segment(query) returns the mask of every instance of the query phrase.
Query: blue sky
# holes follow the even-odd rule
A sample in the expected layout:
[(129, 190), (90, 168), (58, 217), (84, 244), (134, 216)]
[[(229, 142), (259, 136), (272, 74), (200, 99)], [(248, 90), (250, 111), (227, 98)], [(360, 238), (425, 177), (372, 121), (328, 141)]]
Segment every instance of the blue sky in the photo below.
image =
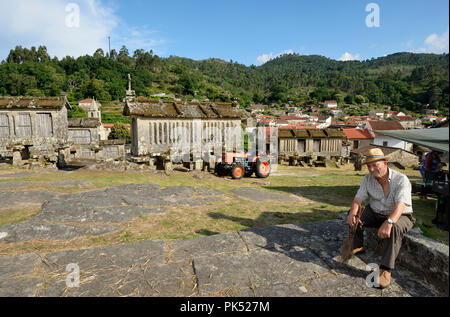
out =
[[(258, 65), (280, 54), (292, 52), (308, 55), (315, 54), (339, 60), (364, 60), (402, 51), (442, 53), (449, 51), (449, 8), (448, 1), (436, 0), (421, 1), (387, 0), (380, 1), (344, 0), (321, 0), (311, 1), (289, 0), (270, 1), (264, 0), (171, 0), (164, 1), (123, 0), (0, 0), (1, 12), (11, 12), (0, 19), (0, 59), (6, 58), (10, 49), (18, 45), (28, 47), (46, 45), (50, 55), (61, 57), (66, 55), (77, 56), (91, 54), (98, 48), (108, 49), (108, 36), (111, 36), (111, 47), (118, 50), (125, 44), (131, 53), (136, 49), (152, 50), (159, 55), (165, 57), (175, 55), (199, 60), (213, 57), (225, 60), (232, 60), (247, 65)], [(379, 10), (379, 26), (367, 27), (366, 17), (377, 13), (372, 9), (366, 11), (366, 5), (375, 3)]]

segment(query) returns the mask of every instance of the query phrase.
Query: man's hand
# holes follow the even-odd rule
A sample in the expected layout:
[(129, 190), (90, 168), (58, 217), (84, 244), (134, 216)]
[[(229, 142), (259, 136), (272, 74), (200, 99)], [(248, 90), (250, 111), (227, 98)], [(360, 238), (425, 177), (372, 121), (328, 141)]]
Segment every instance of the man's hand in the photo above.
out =
[(358, 218), (357, 218), (355, 214), (351, 213), (350, 212), (347, 218), (347, 221), (350, 227), (354, 227), (358, 224), (362, 224), (361, 220)]
[(389, 238), (390, 238), (391, 230), (393, 225), (385, 221), (380, 227), (378, 231), (378, 237), (382, 239)]

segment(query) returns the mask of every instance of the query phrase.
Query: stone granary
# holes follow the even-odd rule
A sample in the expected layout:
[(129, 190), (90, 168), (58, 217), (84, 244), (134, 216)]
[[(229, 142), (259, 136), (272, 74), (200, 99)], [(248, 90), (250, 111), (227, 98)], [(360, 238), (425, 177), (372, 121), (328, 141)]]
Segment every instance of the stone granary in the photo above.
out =
[(336, 162), (341, 162), (342, 154), (342, 144), (345, 134), (339, 129), (281, 129), (278, 131), (279, 143), (279, 161), (289, 161), (290, 165), (295, 165), (299, 164), (303, 165), (307, 164), (322, 165), (328, 165), (329, 160)]
[[(133, 91), (129, 89), (125, 100), (124, 115), (131, 116), (131, 154), (135, 157), (144, 156), (159, 157), (169, 153), (173, 155), (175, 147), (183, 146), (182, 153), (189, 156), (196, 146), (195, 152), (200, 151), (201, 157), (206, 152), (211, 153), (217, 148), (221, 149), (230, 131), (241, 131), (241, 123), (242, 113), (237, 103), (189, 102), (164, 101), (147, 99), (142, 97), (136, 98)], [(185, 157), (182, 162), (186, 162)]]
[(125, 157), (125, 140), (101, 140), (101, 134), (103, 130), (101, 122), (96, 118), (68, 118), (69, 141), (73, 143), (70, 149), (70, 158), (95, 159), (110, 159), (108, 158), (116, 159)]
[(68, 129), (67, 110), (72, 108), (63, 92), (59, 97), (0, 97), (0, 155), (4, 157), (12, 157), (13, 166), (21, 166), (25, 164), (37, 164), (54, 166), (59, 161), (62, 165), (68, 158)]

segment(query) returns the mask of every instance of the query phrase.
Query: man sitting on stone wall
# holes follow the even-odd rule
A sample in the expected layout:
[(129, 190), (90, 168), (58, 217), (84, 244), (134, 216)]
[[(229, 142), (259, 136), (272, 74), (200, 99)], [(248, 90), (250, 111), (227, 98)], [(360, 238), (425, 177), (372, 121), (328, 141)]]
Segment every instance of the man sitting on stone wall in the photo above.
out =
[[(381, 149), (375, 148), (365, 153), (366, 158), (364, 162), (367, 166), (369, 173), (363, 179), (359, 189), (352, 203), (347, 219), (348, 224), (353, 227), (360, 222), (365, 227), (373, 227), (378, 228), (378, 237), (382, 239), (381, 249), (382, 255), (378, 284), (382, 288), (389, 286), (390, 282), (391, 272), (394, 268), (396, 259), (399, 252), (404, 234), (413, 227), (415, 220), (412, 216), (411, 184), (407, 176), (388, 167), (388, 161), (391, 157), (385, 156)], [(364, 251), (363, 244), (363, 229), (359, 225), (353, 240), (353, 254)], [(368, 197), (370, 202), (366, 207), (360, 219), (356, 218), (357, 210)]]

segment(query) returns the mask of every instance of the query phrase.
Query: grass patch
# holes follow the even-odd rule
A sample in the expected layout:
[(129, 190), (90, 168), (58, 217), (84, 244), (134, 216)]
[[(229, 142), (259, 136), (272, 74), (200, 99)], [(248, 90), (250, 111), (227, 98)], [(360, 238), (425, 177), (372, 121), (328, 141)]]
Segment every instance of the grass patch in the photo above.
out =
[(39, 213), (40, 209), (41, 208), (36, 208), (34, 209), (24, 209), (16, 210), (9, 212), (0, 212), (0, 226), (22, 222), (28, 220), (32, 218), (37, 214)]
[[(31, 241), (18, 243), (0, 244), (0, 254), (7, 255), (29, 252), (53, 252), (71, 249), (78, 249), (148, 240), (160, 239), (171, 241), (231, 232), (247, 228), (336, 219), (339, 214), (347, 211), (363, 177), (368, 170), (354, 172), (352, 164), (339, 168), (308, 168), (279, 166), (278, 171), (263, 181), (254, 177), (237, 180), (217, 177), (211, 174), (202, 173), (202, 178), (195, 178), (196, 173), (174, 172), (168, 176), (163, 173), (151, 173), (128, 171), (123, 172), (78, 170), (68, 173), (38, 173), (13, 180), (49, 182), (69, 179), (90, 181), (94, 186), (88, 187), (58, 188), (49, 186), (47, 190), (67, 193), (128, 184), (156, 184), (163, 187), (180, 186), (193, 186), (221, 190), (224, 194), (220, 198), (201, 206), (169, 206), (166, 213), (144, 215), (122, 224), (122, 230), (100, 236), (83, 237), (67, 241)], [(425, 236), (436, 239), (448, 244), (448, 232), (439, 229), (430, 221), (434, 218), (436, 200), (432, 198), (428, 201), (421, 201), (417, 196), (413, 196), (414, 217), (418, 220), (417, 225)], [(274, 201), (256, 202), (236, 196), (229, 191), (244, 187), (251, 187), (297, 198), (292, 201)], [(38, 209), (29, 208), (31, 210), (22, 209), (0, 215), (0, 225), (8, 224), (28, 220), (38, 213)], [(400, 170), (413, 182), (420, 180), (420, 172), (412, 169)]]

